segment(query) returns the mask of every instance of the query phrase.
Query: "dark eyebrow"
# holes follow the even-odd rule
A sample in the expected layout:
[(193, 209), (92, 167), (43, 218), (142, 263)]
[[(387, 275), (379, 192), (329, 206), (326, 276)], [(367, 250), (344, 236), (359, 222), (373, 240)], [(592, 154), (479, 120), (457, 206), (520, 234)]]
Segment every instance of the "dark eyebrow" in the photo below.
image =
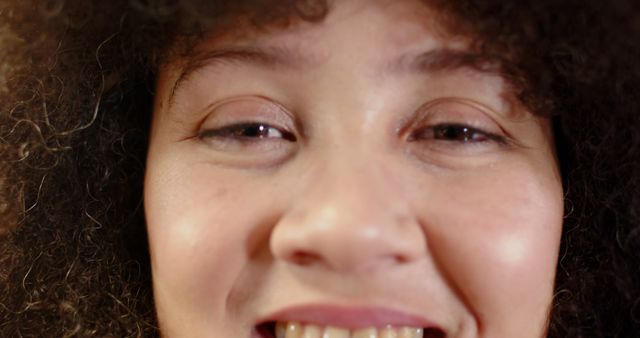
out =
[(502, 75), (502, 61), (495, 57), (471, 51), (448, 49), (434, 49), (422, 53), (405, 55), (393, 61), (388, 65), (387, 69), (392, 72), (418, 72), (427, 73), (448, 70), (454, 70), (462, 68), (468, 68), (483, 73), (487, 73), (495, 75)]
[(444, 71), (453, 71), (463, 69), (467, 69), (475, 73), (498, 77), (504, 82), (505, 86), (502, 95), (506, 97), (518, 99), (518, 93), (519, 85), (514, 82), (513, 72), (517, 67), (503, 57), (466, 50), (448, 49), (435, 49), (416, 54), (406, 54), (390, 62), (385, 70), (390, 72), (419, 73), (436, 73)]
[(307, 59), (299, 52), (292, 49), (281, 47), (270, 47), (266, 48), (248, 47), (228, 47), (196, 54), (188, 59), (185, 66), (181, 69), (180, 74), (172, 87), (169, 102), (172, 102), (175, 94), (179, 87), (194, 73), (198, 70), (206, 66), (224, 63), (231, 63), (236, 62), (246, 64), (251, 64), (268, 68), (277, 68), (281, 67), (294, 68), (300, 68), (309, 63)]

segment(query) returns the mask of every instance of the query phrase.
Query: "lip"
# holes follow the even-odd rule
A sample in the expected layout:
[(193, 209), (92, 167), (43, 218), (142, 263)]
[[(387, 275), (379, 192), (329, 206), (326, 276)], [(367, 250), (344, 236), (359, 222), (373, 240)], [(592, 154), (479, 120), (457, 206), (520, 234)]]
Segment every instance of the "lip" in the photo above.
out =
[(418, 315), (398, 310), (380, 307), (359, 306), (355, 307), (339, 305), (323, 304), (309, 304), (288, 307), (277, 311), (261, 319), (258, 323), (273, 322), (282, 322), (293, 321), (305, 323), (310, 323), (323, 326), (336, 326), (352, 330), (369, 327), (376, 327), (381, 328), (389, 325), (399, 327), (404, 326), (431, 329), (441, 329), (438, 325)]

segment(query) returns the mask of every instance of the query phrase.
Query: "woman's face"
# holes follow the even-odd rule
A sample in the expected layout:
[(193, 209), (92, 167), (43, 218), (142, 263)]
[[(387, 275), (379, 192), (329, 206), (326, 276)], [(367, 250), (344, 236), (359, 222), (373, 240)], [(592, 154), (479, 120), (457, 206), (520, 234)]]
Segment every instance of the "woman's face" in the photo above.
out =
[(420, 327), (425, 337), (543, 337), (551, 303), (562, 222), (562, 190), (549, 122), (530, 113), (515, 100), (508, 84), (495, 72), (470, 67), (469, 62), (477, 57), (464, 40), (445, 37), (430, 11), (418, 2), (370, 1), (339, 1), (322, 23), (301, 23), (289, 28), (258, 32), (242, 29), (200, 43), (191, 55), (165, 64), (159, 74), (145, 185), (145, 203), (152, 263), (154, 294), (161, 331), (165, 337), (270, 337), (271, 323), (288, 331), (279, 337), (420, 337)]

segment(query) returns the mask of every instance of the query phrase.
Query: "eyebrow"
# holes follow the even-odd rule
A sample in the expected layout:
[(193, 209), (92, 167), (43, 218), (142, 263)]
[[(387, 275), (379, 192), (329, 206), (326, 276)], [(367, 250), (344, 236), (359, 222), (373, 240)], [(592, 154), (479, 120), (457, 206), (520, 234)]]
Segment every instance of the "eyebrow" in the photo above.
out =
[(202, 68), (231, 63), (235, 63), (253, 65), (265, 68), (291, 68), (300, 69), (311, 64), (311, 58), (302, 55), (299, 51), (283, 47), (229, 47), (196, 54), (188, 59), (185, 66), (181, 69), (180, 74), (172, 87), (169, 102), (173, 102), (173, 97), (181, 85), (188, 80), (191, 75)]
[[(173, 102), (173, 97), (182, 84), (188, 80), (191, 75), (202, 68), (230, 63), (236, 63), (274, 69), (282, 68), (289, 69), (299, 69), (315, 64), (314, 59), (308, 55), (303, 55), (300, 51), (282, 46), (271, 46), (269, 47), (228, 47), (197, 54), (188, 59), (185, 66), (181, 69), (180, 74), (172, 87), (169, 102)], [(383, 67), (383, 71), (392, 73), (407, 72), (429, 73), (466, 68), (482, 73), (501, 76), (503, 61), (497, 58), (471, 51), (451, 49), (434, 49), (416, 54), (405, 54), (391, 61)]]
[(471, 51), (451, 49), (435, 49), (417, 54), (410, 54), (404, 55), (388, 64), (386, 68), (392, 72), (399, 72), (406, 71), (424, 73), (431, 73), (448, 70), (454, 70), (462, 68), (468, 68), (481, 73), (485, 73), (493, 75), (501, 75), (503, 65), (504, 61), (492, 56)]

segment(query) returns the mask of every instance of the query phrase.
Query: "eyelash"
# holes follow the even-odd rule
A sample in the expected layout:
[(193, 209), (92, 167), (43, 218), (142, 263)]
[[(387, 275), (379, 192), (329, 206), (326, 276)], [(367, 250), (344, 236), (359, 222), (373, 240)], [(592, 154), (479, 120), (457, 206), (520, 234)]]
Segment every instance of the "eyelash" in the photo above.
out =
[[(483, 113), (486, 108), (472, 101), (454, 98), (448, 98), (428, 102), (415, 112), (417, 118), (398, 130), (400, 136), (407, 144), (413, 144), (412, 151), (423, 156), (430, 153), (455, 156), (465, 156), (480, 155), (507, 148), (514, 144), (512, 138), (502, 131), (499, 126)], [(296, 126), (291, 123), (293, 118), (285, 109), (269, 100), (259, 99), (234, 99), (219, 105), (215, 110), (214, 118), (205, 121), (200, 132), (196, 134), (197, 138), (216, 150), (254, 160), (259, 157), (263, 159), (284, 158), (286, 154), (290, 155), (295, 153), (293, 146), (298, 146), (299, 140)], [(246, 115), (237, 119), (236, 115)]]
[[(296, 136), (292, 133), (281, 128), (262, 122), (241, 122), (215, 129), (205, 130), (199, 133), (198, 137), (201, 139), (223, 139), (237, 141), (243, 143), (259, 142), (260, 139), (270, 139), (279, 138), (289, 142), (296, 142), (297, 140)], [(280, 135), (274, 135), (271, 133), (276, 133)]]
[[(433, 140), (446, 143), (440, 145), (453, 146), (478, 146), (485, 145), (489, 142), (493, 142), (501, 146), (506, 146), (508, 143), (505, 137), (463, 124), (457, 123), (442, 123), (418, 129), (410, 134), (407, 140), (410, 142), (416, 142)], [(286, 141), (292, 143), (297, 142), (297, 137), (292, 133), (281, 128), (262, 122), (244, 122), (222, 127), (217, 129), (205, 130), (198, 135), (200, 139), (212, 139), (226, 141), (236, 142), (247, 145), (269, 139), (276, 139)]]
[(441, 123), (430, 126), (424, 128), (420, 128), (410, 134), (407, 141), (412, 142), (426, 140), (433, 140), (447, 142), (454, 142), (462, 144), (482, 144), (488, 142), (494, 142), (500, 145), (508, 145), (507, 139), (503, 136), (484, 131), (484, 130), (459, 123)]

